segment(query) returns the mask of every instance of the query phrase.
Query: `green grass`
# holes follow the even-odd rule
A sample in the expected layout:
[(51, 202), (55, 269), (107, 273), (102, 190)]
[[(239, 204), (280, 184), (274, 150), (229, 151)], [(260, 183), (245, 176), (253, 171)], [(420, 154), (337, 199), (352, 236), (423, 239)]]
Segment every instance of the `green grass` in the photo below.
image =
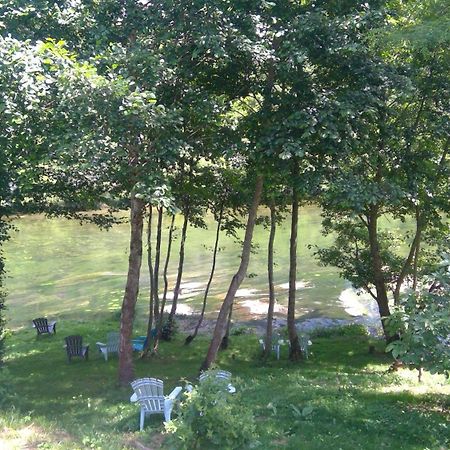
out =
[[(257, 424), (261, 449), (444, 449), (450, 446), (450, 384), (441, 377), (426, 374), (423, 383), (418, 384), (416, 372), (405, 370), (395, 373), (386, 373), (391, 360), (380, 349), (376, 354), (368, 354), (368, 338), (361, 336), (346, 336), (315, 338), (310, 359), (306, 363), (293, 364), (286, 360), (286, 347), (280, 361), (272, 359), (263, 365), (258, 358), (257, 336), (252, 335), (233, 336), (230, 350), (220, 355), (219, 366), (232, 372), (241, 397), (253, 410)], [(57, 336), (36, 338), (34, 329), (19, 330), (9, 338), (6, 368), (0, 387), (0, 448), (77, 449), (96, 448), (109, 450), (131, 448), (163, 448), (162, 418), (158, 415), (147, 420), (144, 432), (138, 433), (138, 407), (129, 403), (132, 388), (120, 388), (117, 384), (117, 357), (106, 363), (96, 351), (95, 341), (104, 340), (107, 331), (117, 329), (117, 322), (80, 322), (60, 322)], [(209, 342), (203, 337), (189, 347), (182, 346), (184, 335), (174, 341), (162, 344), (159, 357), (135, 361), (136, 375), (157, 377), (164, 380), (167, 393), (185, 378), (193, 382)], [(90, 360), (67, 363), (63, 347), (63, 336), (80, 333), (91, 348)], [(302, 416), (301, 411), (312, 411)]]

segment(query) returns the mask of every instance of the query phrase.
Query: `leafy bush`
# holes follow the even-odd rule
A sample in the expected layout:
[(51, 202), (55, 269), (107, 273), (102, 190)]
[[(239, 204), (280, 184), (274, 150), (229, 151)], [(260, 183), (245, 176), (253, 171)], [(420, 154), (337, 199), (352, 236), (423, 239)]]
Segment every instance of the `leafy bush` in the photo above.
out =
[(252, 334), (253, 333), (253, 329), (251, 327), (247, 327), (242, 325), (234, 327), (230, 330), (230, 335), (235, 336), (239, 336), (243, 335)]
[(355, 323), (341, 326), (322, 328), (318, 328), (312, 331), (311, 334), (312, 337), (327, 338), (336, 337), (340, 337), (367, 336), (368, 334), (367, 328), (364, 325)]
[(164, 322), (161, 331), (161, 339), (165, 341), (169, 341), (176, 335), (178, 331), (178, 327), (177, 323), (175, 319), (170, 320), (168, 317)]
[(447, 255), (440, 270), (428, 279), (428, 288), (423, 288), (419, 293), (411, 293), (388, 319), (387, 324), (391, 333), (397, 334), (400, 338), (387, 346), (385, 351), (391, 351), (394, 357), (405, 363), (414, 367), (427, 369), (432, 373), (442, 373), (448, 377), (450, 373), (450, 255)]
[(227, 389), (227, 381), (215, 379), (215, 376), (210, 376), (186, 395), (186, 400), (181, 403), (180, 412), (177, 418), (166, 424), (166, 430), (169, 435), (167, 441), (169, 448), (179, 450), (210, 449), (217, 448), (223, 450), (243, 449), (253, 447), (257, 445), (255, 426), (253, 415), (247, 404), (241, 400), (239, 394), (228, 394)]

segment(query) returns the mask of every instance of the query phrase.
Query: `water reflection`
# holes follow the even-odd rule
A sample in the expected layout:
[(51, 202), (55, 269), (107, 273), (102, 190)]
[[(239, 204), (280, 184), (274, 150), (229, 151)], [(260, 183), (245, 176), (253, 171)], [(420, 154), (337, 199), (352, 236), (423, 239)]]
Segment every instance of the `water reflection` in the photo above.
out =
[[(120, 309), (127, 272), (129, 228), (127, 224), (118, 225), (106, 232), (90, 224), (80, 226), (78, 222), (61, 219), (47, 219), (41, 216), (27, 216), (13, 222), (20, 231), (13, 233), (5, 248), (8, 276), (6, 282), (9, 293), (7, 317), (12, 328), (27, 325), (33, 317), (49, 315), (77, 319), (87, 308), (97, 315), (107, 315)], [(327, 245), (331, 239), (322, 237), (320, 210), (312, 205), (301, 209), (299, 222), (298, 275), (298, 294), (297, 315), (339, 318), (348, 318), (348, 298), (345, 302), (339, 297), (347, 298), (348, 284), (338, 276), (336, 269), (318, 265), (307, 245)], [(201, 308), (204, 289), (209, 275), (215, 228), (212, 218), (207, 216), (208, 230), (189, 228), (186, 246), (185, 270), (180, 295), (180, 313), (198, 313)], [(238, 293), (235, 318), (261, 317), (267, 307), (267, 248), (268, 230), (259, 225), (254, 235), (255, 252), (251, 257), (248, 274)], [(240, 261), (240, 244), (232, 238), (222, 235), (216, 273), (210, 292), (207, 317), (214, 318)], [(276, 316), (283, 316), (286, 312), (288, 289), (289, 241), (289, 223), (278, 227), (275, 245)], [(137, 306), (137, 319), (144, 323), (148, 306), (148, 291), (149, 279), (144, 251), (140, 296)], [(177, 230), (169, 270), (169, 285), (172, 290), (177, 271), (179, 238), (182, 217), (176, 217)], [(168, 307), (173, 294), (170, 289)], [(161, 257), (164, 262), (164, 251)]]

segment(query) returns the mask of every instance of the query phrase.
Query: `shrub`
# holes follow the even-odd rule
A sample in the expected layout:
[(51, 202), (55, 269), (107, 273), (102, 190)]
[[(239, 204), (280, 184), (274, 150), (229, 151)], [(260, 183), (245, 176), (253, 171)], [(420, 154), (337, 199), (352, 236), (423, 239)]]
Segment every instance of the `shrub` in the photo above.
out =
[(161, 333), (161, 339), (165, 341), (169, 341), (176, 335), (178, 331), (178, 327), (177, 323), (175, 319), (170, 320), (168, 317), (164, 322), (162, 326)]
[(364, 325), (355, 323), (341, 326), (330, 327), (324, 328), (318, 328), (312, 331), (311, 334), (312, 337), (326, 338), (337, 337), (346, 337), (367, 336), (368, 334), (367, 328)]
[(230, 335), (233, 336), (239, 336), (244, 335), (253, 334), (253, 330), (251, 327), (247, 327), (242, 325), (238, 325), (240, 326), (233, 327), (230, 332)]
[(210, 449), (217, 448), (223, 450), (229, 450), (250, 448), (257, 445), (255, 426), (253, 415), (247, 404), (241, 400), (239, 394), (228, 394), (227, 389), (227, 381), (217, 379), (213, 376), (210, 376), (186, 395), (186, 399), (180, 404), (180, 412), (177, 418), (166, 424), (166, 430), (168, 434), (167, 443), (169, 448), (179, 450)]
[(391, 351), (393, 356), (408, 365), (418, 368), (424, 368), (433, 373), (442, 373), (448, 377), (450, 373), (450, 255), (447, 255), (440, 270), (428, 279), (428, 288), (423, 288), (420, 292), (409, 294), (391, 316), (387, 320), (387, 325), (391, 333), (399, 335), (399, 339), (391, 343), (386, 347), (386, 351)]

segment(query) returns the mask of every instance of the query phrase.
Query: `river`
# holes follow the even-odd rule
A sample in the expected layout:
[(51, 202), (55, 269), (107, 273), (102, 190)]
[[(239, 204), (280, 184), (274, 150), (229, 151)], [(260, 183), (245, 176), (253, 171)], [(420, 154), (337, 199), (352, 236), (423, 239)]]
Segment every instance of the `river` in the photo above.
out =
[[(7, 267), (6, 287), (9, 293), (7, 314), (8, 324), (12, 329), (27, 326), (32, 318), (39, 316), (76, 319), (115, 317), (119, 314), (126, 277), (128, 254), (129, 225), (125, 224), (118, 225), (107, 231), (101, 230), (92, 224), (81, 225), (76, 221), (61, 219), (49, 219), (42, 216), (24, 216), (13, 221), (16, 228), (4, 248)], [(332, 241), (321, 234), (320, 208), (313, 206), (307, 206), (300, 209), (298, 261), (298, 285), (297, 316), (303, 318), (323, 317), (348, 319), (349, 314), (364, 314), (368, 311), (345, 280), (340, 278), (335, 267), (320, 267), (308, 246), (324, 246)], [(202, 296), (209, 274), (215, 230), (215, 225), (211, 217), (207, 217), (208, 230), (189, 227), (187, 239), (185, 267), (180, 298), (179, 312), (189, 314), (199, 312)], [(248, 274), (236, 296), (235, 319), (245, 320), (264, 317), (267, 312), (268, 289), (267, 284), (267, 248), (268, 230), (258, 225), (254, 235), (255, 252), (251, 258)], [(216, 272), (210, 293), (206, 317), (215, 318), (230, 281), (239, 264), (240, 244), (222, 233)], [(278, 227), (275, 244), (276, 316), (285, 317), (288, 291), (289, 222)], [(137, 306), (137, 321), (143, 323), (147, 312), (149, 280), (144, 249), (140, 295)], [(174, 242), (169, 274), (170, 287), (174, 284), (178, 259), (179, 238)], [(178, 233), (181, 228), (182, 217), (176, 217)], [(396, 223), (387, 223), (388, 227), (400, 226)]]

